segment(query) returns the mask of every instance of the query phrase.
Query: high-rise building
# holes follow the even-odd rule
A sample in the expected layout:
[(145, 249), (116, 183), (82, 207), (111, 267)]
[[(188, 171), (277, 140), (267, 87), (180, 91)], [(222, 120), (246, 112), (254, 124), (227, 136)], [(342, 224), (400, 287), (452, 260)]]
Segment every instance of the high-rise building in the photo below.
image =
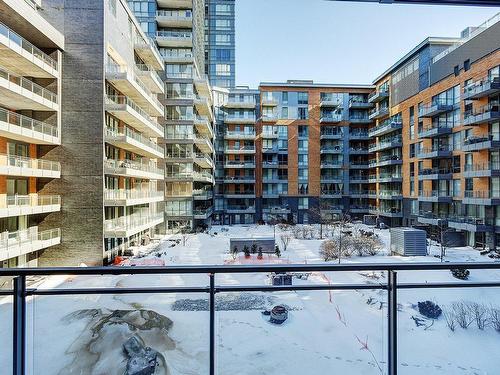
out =
[(61, 242), (60, 226), (48, 219), (50, 215), (61, 210), (61, 198), (49, 188), (51, 182), (61, 178), (61, 166), (54, 154), (54, 150), (61, 142), (62, 66), (62, 51), (65, 46), (65, 39), (62, 33), (52, 26), (38, 10), (40, 1), (1, 0), (0, 5), (0, 233), (0, 267), (37, 266), (42, 251)]
[(205, 0), (206, 17), (205, 24), (205, 72), (208, 74), (211, 85), (216, 87), (231, 88), (235, 88), (235, 0)]
[[(62, 144), (51, 151), (53, 158), (62, 164), (62, 178), (48, 182), (46, 189), (61, 194), (63, 203), (61, 212), (50, 214), (47, 219), (61, 227), (63, 239), (60, 244), (45, 251), (41, 257), (41, 264), (54, 265), (102, 264), (127, 251), (131, 246), (147, 242), (154, 234), (158, 225), (164, 222), (163, 171), (159, 169), (159, 160), (164, 159), (164, 149), (157, 141), (164, 136), (164, 129), (158, 120), (164, 116), (164, 107), (157, 97), (164, 94), (164, 85), (157, 72), (165, 67), (158, 51), (141, 29), (125, 0), (111, 0), (92, 4), (92, 10), (77, 3), (67, 3), (61, 8), (57, 0), (45, 0), (43, 8), (53, 24), (64, 36), (65, 43), (62, 70), (62, 89), (64, 93), (61, 103)], [(67, 22), (68, 18), (79, 22)]]

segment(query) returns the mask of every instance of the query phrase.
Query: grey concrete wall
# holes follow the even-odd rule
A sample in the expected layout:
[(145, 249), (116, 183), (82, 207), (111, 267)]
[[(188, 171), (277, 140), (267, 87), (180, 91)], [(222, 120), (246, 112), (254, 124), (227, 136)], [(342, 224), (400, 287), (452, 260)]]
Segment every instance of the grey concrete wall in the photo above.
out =
[(50, 214), (46, 219), (47, 224), (61, 228), (62, 241), (60, 245), (46, 249), (40, 257), (39, 266), (74, 266), (83, 263), (90, 265), (101, 265), (103, 257), (103, 166), (104, 144), (103, 140), (104, 108), (104, 7), (108, 3), (101, 0), (88, 0), (84, 2), (75, 0), (45, 0), (44, 7), (47, 17), (65, 37), (65, 47), (62, 71), (62, 117), (61, 121), (62, 135), (62, 144), (49, 152), (50, 159), (62, 162), (62, 179), (55, 179), (45, 186), (44, 191), (62, 195), (62, 212)]

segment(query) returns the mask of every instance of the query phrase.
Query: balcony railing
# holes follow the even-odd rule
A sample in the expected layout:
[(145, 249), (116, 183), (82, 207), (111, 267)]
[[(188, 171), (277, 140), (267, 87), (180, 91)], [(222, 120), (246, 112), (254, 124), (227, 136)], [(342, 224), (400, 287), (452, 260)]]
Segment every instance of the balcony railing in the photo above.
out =
[(153, 198), (158, 198), (163, 197), (163, 191), (150, 190), (144, 189), (146, 190), (128, 189), (104, 189), (104, 199), (109, 200), (133, 200)]
[(16, 248), (20, 246), (25, 246), (31, 244), (35, 246), (37, 242), (50, 240), (60, 238), (61, 232), (59, 228), (56, 228), (42, 231), (38, 231), (38, 227), (34, 226), (27, 229), (17, 231), (13, 232), (6, 232), (0, 233), (0, 252), (7, 251), (13, 248)]
[(5, 122), (10, 125), (17, 126), (22, 128), (28, 130), (41, 133), (53, 137), (58, 137), (58, 129), (57, 127), (38, 120), (33, 119), (29, 117), (4, 109), (5, 108), (0, 108), (0, 122)]
[(130, 160), (123, 160), (105, 159), (105, 163), (108, 167), (113, 169), (128, 168), (133, 169), (139, 171), (152, 173), (156, 174), (163, 175), (163, 170), (157, 167), (156, 165), (152, 164), (143, 163)]
[(115, 130), (108, 128), (106, 130), (106, 135), (110, 137), (119, 137), (123, 136), (125, 137), (129, 137), (138, 142), (144, 145), (153, 149), (158, 152), (163, 153), (163, 148), (157, 144), (151, 141), (140, 133), (134, 131), (128, 128), (124, 128)]
[[(400, 272), (404, 273), (406, 281), (408, 276), (418, 278), (424, 270), (428, 274), (443, 272), (449, 273), (450, 269), (491, 270), (500, 270), (500, 262), (448, 262), (432, 263), (426, 262), (376, 263), (358, 264), (350, 262), (341, 264), (299, 264), (263, 265), (254, 266), (224, 265), (211, 266), (197, 265), (154, 267), (97, 267), (51, 268), (0, 268), (0, 278), (13, 278), (12, 288), (0, 290), (0, 295), (9, 297), (4, 307), (7, 312), (10, 303), (12, 330), (6, 330), (10, 335), (12, 359), (15, 375), (27, 373), (30, 359), (34, 357), (34, 346), (24, 344), (29, 341), (30, 325), (36, 317), (26, 313), (43, 300), (48, 301), (75, 296), (143, 295), (151, 297), (156, 301), (163, 295), (187, 294), (197, 298), (201, 294), (206, 296), (207, 320), (197, 319), (202, 326), (199, 331), (206, 332), (206, 374), (215, 375), (219, 373), (218, 366), (216, 362), (222, 348), (218, 343), (218, 338), (227, 333), (216, 326), (221, 313), (216, 307), (217, 294), (265, 293), (274, 293), (315, 291), (348, 291), (371, 290), (381, 294), (388, 302), (381, 304), (381, 312), (384, 323), (381, 330), (384, 358), (380, 372), (395, 375), (400, 365), (399, 355), (403, 349), (399, 345), (404, 336), (410, 341), (411, 333), (399, 325), (401, 316), (398, 300), (402, 293), (424, 289), (430, 292), (437, 290), (456, 290), (467, 288), (479, 291), (485, 288), (500, 288), (499, 279), (485, 280), (408, 282), (398, 278)], [(312, 273), (323, 275), (334, 273), (335, 283), (303, 283), (277, 286), (265, 284), (251, 285), (242, 284), (232, 285), (223, 282), (229, 274), (244, 273), (247, 279), (253, 274), (265, 275), (283, 273), (301, 274)], [(46, 276), (65, 275), (90, 277), (98, 287), (94, 286), (79, 289), (78, 284), (65, 286), (46, 286), (28, 285), (27, 280), (33, 276)], [(134, 276), (147, 275), (161, 279), (171, 274), (176, 275), (198, 275), (205, 278), (190, 287), (169, 285), (160, 287), (152, 286), (140, 286), (140, 280), (134, 283)], [(357, 274), (372, 272), (383, 275), (377, 282), (360, 284), (351, 282), (339, 281), (337, 276), (347, 272)], [(131, 287), (107, 286), (106, 280), (116, 275), (130, 277)], [(102, 309), (106, 307), (103, 298), (95, 298), (96, 303), (92, 305), (94, 309)], [(78, 365), (84, 366), (83, 358), (75, 357)], [(335, 360), (331, 358), (331, 369), (335, 369)], [(64, 352), (52, 352), (57, 356), (64, 356)], [(12, 373), (12, 369), (5, 368), (6, 372)], [(114, 369), (118, 371), (119, 366), (117, 362)], [(67, 313), (75, 311), (73, 306)], [(46, 332), (44, 338), (50, 340)], [(357, 293), (345, 293), (353, 296)], [(143, 304), (151, 298), (146, 298)]]
[(146, 225), (151, 224), (163, 219), (163, 213), (145, 212), (123, 216), (117, 218), (105, 220), (104, 223), (104, 230), (111, 232), (113, 231), (118, 232), (124, 231), (133, 230)]
[(156, 36), (162, 38), (183, 39), (192, 39), (192, 33), (190, 32), (171, 31), (163, 30), (158, 30), (156, 34)]
[(21, 87), (25, 90), (37, 95), (56, 104), (58, 103), (58, 95), (55, 93), (39, 85), (28, 79), (14, 74), (7, 71), (0, 67), (0, 77), (10, 82), (11, 83)]
[(33, 56), (41, 60), (52, 68), (57, 71), (58, 67), (57, 61), (42, 51), (31, 43), (15, 32), (2, 23), (0, 23), (0, 35), (3, 35), (11, 41)]
[(4, 154), (0, 154), (0, 167), (4, 166), (18, 168), (22, 171), (26, 169), (28, 174), (30, 170), (35, 170), (51, 172), (61, 172), (61, 166), (59, 162), (52, 161), (40, 159), (34, 159), (20, 156)]

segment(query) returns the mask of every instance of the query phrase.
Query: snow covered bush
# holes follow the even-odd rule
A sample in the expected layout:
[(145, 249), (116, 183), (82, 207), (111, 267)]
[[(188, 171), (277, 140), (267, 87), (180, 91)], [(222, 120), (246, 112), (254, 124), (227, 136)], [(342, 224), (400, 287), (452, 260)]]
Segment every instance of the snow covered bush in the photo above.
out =
[(443, 310), (443, 314), (447, 325), (449, 329), (453, 332), (455, 331), (456, 327), (456, 320), (454, 312), (452, 309), (447, 307)]
[(466, 269), (451, 269), (452, 276), (458, 279), (463, 280), (467, 280), (470, 274), (470, 271)]
[(420, 314), (428, 318), (435, 319), (440, 318), (438, 317), (442, 314), (442, 310), (438, 305), (431, 301), (426, 301), (422, 302), (418, 302), (418, 309)]
[(327, 261), (339, 259), (339, 263), (342, 257), (350, 257), (353, 253), (353, 237), (342, 235), (338, 235), (323, 241), (320, 246), (320, 254), (326, 262)]
[(471, 314), (477, 326), (480, 330), (484, 330), (488, 321), (487, 308), (483, 304), (475, 303), (469, 303), (468, 306), (471, 312)]
[(373, 256), (377, 254), (382, 246), (382, 242), (377, 238), (358, 236), (354, 237), (346, 237), (348, 243), (351, 248), (351, 252), (359, 256), (369, 256), (367, 255)]
[(467, 304), (462, 301), (458, 302), (456, 302), (452, 304), (452, 308), (454, 313), (455, 319), (457, 323), (461, 328), (466, 329), (470, 326), (469, 325), (473, 322), (473, 317), (471, 317), (471, 312)]
[(496, 331), (500, 333), (500, 308), (496, 308), (492, 306), (488, 311), (488, 315), (489, 321), (491, 325)]
[(283, 251), (286, 251), (289, 244), (292, 238), (292, 236), (288, 233), (284, 233), (280, 235), (280, 239), (283, 246)]

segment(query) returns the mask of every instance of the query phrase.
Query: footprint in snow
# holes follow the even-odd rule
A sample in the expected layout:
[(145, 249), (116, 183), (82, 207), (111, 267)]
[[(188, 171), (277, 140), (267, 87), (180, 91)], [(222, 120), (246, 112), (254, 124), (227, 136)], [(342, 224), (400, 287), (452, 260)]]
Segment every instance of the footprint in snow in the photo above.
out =
[(409, 366), (407, 363), (401, 363), (401, 365), (406, 367)]
[(336, 355), (335, 359), (340, 360), (342, 360), (342, 358), (337, 356)]
[(456, 367), (462, 370), (462, 371), (466, 371), (467, 369), (463, 367), (459, 366)]
[(323, 356), (323, 358), (330, 360), (332, 358), (328, 356)]

